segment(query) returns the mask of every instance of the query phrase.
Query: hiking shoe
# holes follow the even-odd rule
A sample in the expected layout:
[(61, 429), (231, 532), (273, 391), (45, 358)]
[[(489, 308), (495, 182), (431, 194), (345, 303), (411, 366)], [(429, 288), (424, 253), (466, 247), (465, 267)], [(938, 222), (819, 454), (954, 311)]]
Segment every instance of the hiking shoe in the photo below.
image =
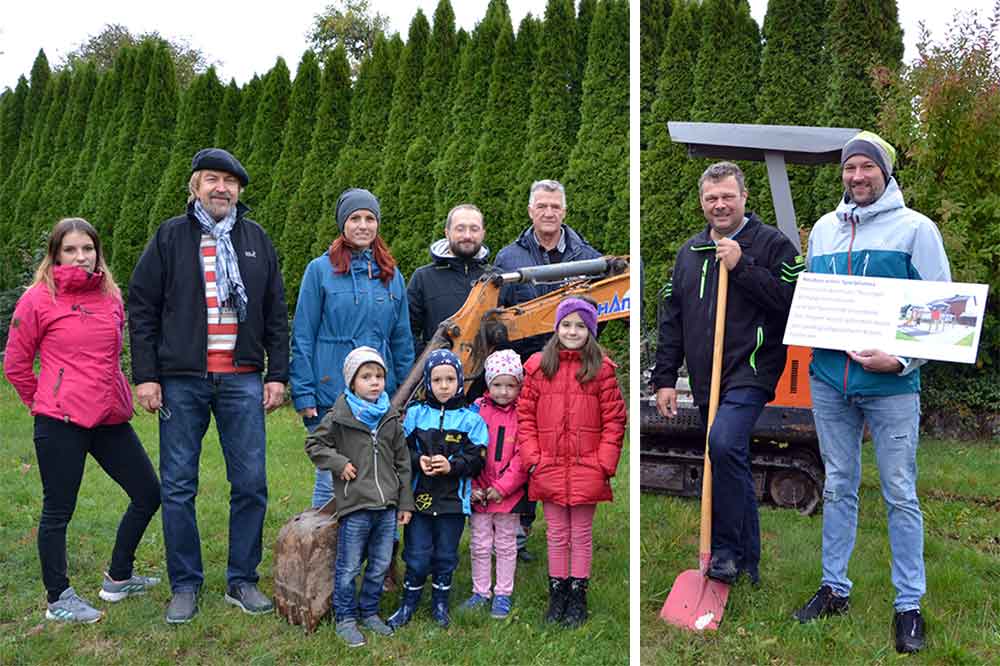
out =
[(917, 652), (923, 648), (925, 643), (925, 623), (918, 608), (908, 611), (895, 613), (894, 618), (895, 649), (899, 654)]
[(357, 624), (357, 620), (353, 618), (349, 618), (336, 623), (336, 634), (351, 648), (364, 646), (366, 641), (363, 635), (359, 630)]
[(166, 622), (169, 624), (183, 624), (191, 621), (198, 612), (197, 597), (197, 592), (190, 590), (174, 591), (166, 612)]
[(495, 595), (492, 602), (491, 611), (491, 617), (498, 619), (506, 619), (510, 614), (512, 606), (512, 601), (510, 596), (504, 595)]
[(793, 617), (801, 623), (807, 623), (822, 617), (845, 614), (849, 609), (849, 597), (841, 597), (834, 594), (831, 587), (827, 585), (823, 585), (804, 606), (794, 613)]
[(87, 602), (76, 594), (73, 588), (69, 587), (61, 593), (57, 601), (48, 604), (45, 616), (47, 620), (56, 620), (65, 622), (94, 623), (102, 619), (103, 613), (93, 607)]
[(155, 586), (160, 582), (160, 578), (143, 576), (134, 574), (126, 581), (118, 582), (113, 581), (105, 572), (102, 588), (99, 593), (100, 598), (106, 601), (112, 602), (116, 602), (131, 596), (145, 594), (148, 588)]
[(377, 615), (373, 615), (361, 620), (361, 625), (374, 633), (384, 636), (388, 636), (394, 633), (393, 629), (389, 626)]
[(490, 603), (490, 599), (474, 592), (469, 598), (460, 605), (459, 610), (464, 611), (469, 611), (478, 610), (484, 607)]
[(739, 574), (739, 570), (734, 560), (713, 556), (705, 575), (709, 578), (730, 585), (736, 584)]
[(230, 586), (225, 596), (225, 601), (240, 608), (245, 613), (254, 615), (267, 613), (273, 611), (273, 604), (270, 599), (261, 593), (255, 583), (243, 583)]

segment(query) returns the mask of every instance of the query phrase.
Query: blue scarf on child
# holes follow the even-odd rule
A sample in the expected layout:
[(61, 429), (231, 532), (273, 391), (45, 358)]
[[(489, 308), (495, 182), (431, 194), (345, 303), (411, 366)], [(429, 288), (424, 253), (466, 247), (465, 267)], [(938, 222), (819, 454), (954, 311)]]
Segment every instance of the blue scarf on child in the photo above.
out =
[(383, 417), (390, 407), (390, 402), (387, 392), (383, 391), (376, 402), (371, 402), (367, 400), (360, 398), (349, 389), (345, 388), (344, 393), (347, 403), (353, 414), (358, 420), (374, 431)]

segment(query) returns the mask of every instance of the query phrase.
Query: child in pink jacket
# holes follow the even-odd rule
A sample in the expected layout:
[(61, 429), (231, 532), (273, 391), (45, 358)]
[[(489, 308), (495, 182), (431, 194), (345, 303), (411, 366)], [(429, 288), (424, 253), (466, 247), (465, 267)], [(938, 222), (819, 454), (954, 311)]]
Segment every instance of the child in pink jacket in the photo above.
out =
[(491, 553), (496, 553), (496, 579), (491, 607), (491, 616), (500, 620), (509, 616), (512, 604), (511, 598), (517, 559), (516, 537), (521, 513), (527, 505), (526, 486), (528, 477), (517, 453), (517, 429), (516, 406), (523, 379), (523, 370), (518, 354), (511, 349), (493, 352), (485, 361), (485, 375), (488, 393), (474, 402), (487, 426), (489, 437), (485, 466), (482, 472), (473, 482), (472, 498), (474, 510), (470, 518), (471, 535), (470, 546), (472, 567), (473, 595), (462, 605), (465, 610), (477, 609), (491, 602)]

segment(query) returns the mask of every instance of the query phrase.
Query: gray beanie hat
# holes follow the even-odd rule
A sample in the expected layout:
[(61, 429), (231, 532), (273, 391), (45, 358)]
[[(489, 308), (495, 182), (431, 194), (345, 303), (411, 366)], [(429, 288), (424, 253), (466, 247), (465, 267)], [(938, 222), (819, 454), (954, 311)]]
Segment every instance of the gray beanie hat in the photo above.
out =
[(361, 366), (366, 363), (375, 363), (379, 365), (387, 372), (387, 368), (383, 359), (375, 349), (367, 346), (361, 346), (351, 351), (345, 359), (343, 367), (343, 374), (346, 388), (350, 388), (352, 382), (356, 373)]
[(380, 223), (380, 205), (378, 200), (369, 190), (358, 188), (351, 188), (343, 192), (338, 199), (335, 210), (338, 227), (341, 233), (343, 233), (346, 221), (351, 214), (358, 210), (370, 210)]
[(879, 166), (887, 184), (892, 174), (896, 153), (892, 145), (873, 132), (862, 131), (850, 139), (844, 146), (842, 150), (841, 167), (850, 157), (861, 154), (867, 157)]

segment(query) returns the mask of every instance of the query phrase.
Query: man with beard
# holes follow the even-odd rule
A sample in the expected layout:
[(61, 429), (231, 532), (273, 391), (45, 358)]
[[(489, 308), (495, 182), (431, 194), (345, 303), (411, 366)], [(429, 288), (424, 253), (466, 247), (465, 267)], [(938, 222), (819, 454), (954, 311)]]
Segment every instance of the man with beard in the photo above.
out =
[(437, 240), (429, 247), (432, 262), (416, 269), (411, 277), (407, 289), (411, 330), (414, 336), (414, 357), (418, 358), (442, 321), (456, 313), (465, 302), (475, 281), (484, 273), (489, 249), (483, 245), (485, 234), (483, 214), (476, 205), (464, 203), (456, 206), (448, 213), (444, 229), (445, 238)]
[(289, 363), (289, 345), (284, 290), (275, 250), (263, 228), (245, 216), (248, 209), (238, 198), (248, 183), (248, 174), (236, 158), (221, 148), (206, 148), (193, 157), (186, 213), (161, 223), (136, 265), (129, 287), (128, 304), (133, 376), (138, 401), (148, 412), (159, 413), (160, 468), (163, 529), (172, 597), (165, 616), (168, 624), (186, 623), (197, 613), (197, 596), (204, 579), (195, 507), (202, 439), (214, 414), (231, 489), (226, 601), (253, 615), (272, 611), (272, 603), (257, 587), (267, 497), (264, 414), (282, 404)]
[(756, 494), (750, 466), (750, 435), (765, 404), (774, 398), (774, 391), (785, 364), (786, 350), (782, 340), (797, 278), (804, 268), (801, 256), (787, 237), (746, 209), (748, 195), (742, 170), (734, 163), (722, 162), (709, 166), (699, 180), (699, 198), (707, 226), (684, 243), (677, 252), (672, 277), (665, 290), (655, 365), (651, 380), (656, 392), (656, 407), (663, 416), (671, 417), (677, 414), (676, 382), (681, 361), (686, 362), (694, 401), (699, 408), (703, 422), (707, 420), (711, 378), (718, 285), (721, 261), (729, 271), (719, 406), (708, 438), (713, 477), (711, 561), (706, 576), (733, 585), (742, 572), (755, 584), (759, 581), (760, 535)]

